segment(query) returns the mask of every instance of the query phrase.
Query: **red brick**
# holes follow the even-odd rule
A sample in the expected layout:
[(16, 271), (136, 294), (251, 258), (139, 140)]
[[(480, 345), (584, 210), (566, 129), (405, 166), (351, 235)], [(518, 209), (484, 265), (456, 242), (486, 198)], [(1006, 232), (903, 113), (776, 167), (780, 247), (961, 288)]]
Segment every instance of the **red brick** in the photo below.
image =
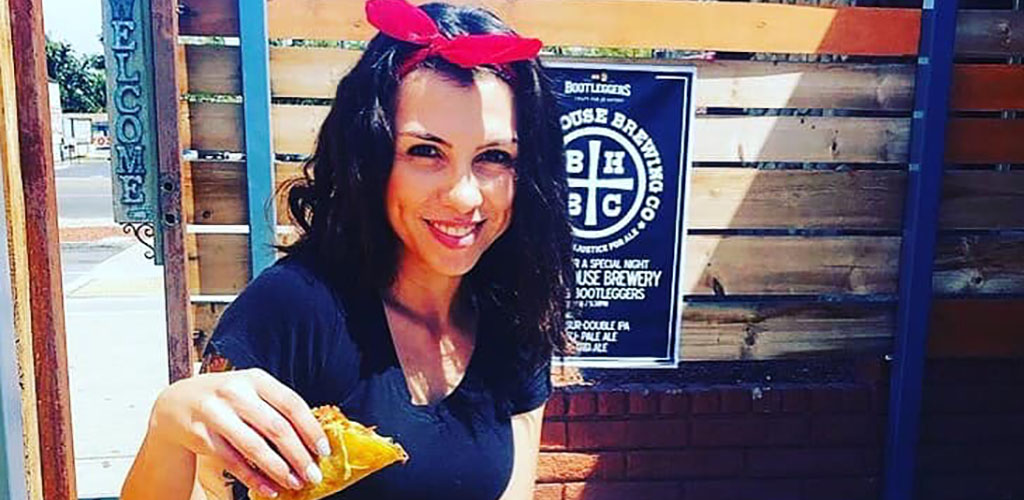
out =
[(692, 421), (691, 445), (701, 447), (739, 446), (786, 445), (805, 444), (808, 440), (808, 425), (804, 417), (735, 416), (737, 417), (719, 417), (696, 419)]
[(563, 494), (565, 487), (563, 484), (535, 484), (533, 500), (563, 500)]
[(582, 453), (558, 452), (554, 453), (541, 453), (538, 458), (537, 473), (537, 481), (543, 483), (577, 481), (596, 479), (603, 480), (620, 479), (624, 477), (625, 467), (625, 459), (623, 454), (618, 452)]
[(628, 479), (675, 479), (695, 477), (726, 477), (741, 474), (743, 467), (743, 455), (741, 450), (678, 450), (674, 451), (636, 451), (627, 453), (626, 472)]
[(816, 413), (838, 413), (844, 411), (844, 397), (842, 388), (834, 386), (820, 386), (811, 389), (811, 410)]
[(566, 422), (545, 422), (542, 427), (540, 450), (563, 450), (567, 448)]
[(565, 394), (561, 391), (554, 391), (546, 404), (544, 413), (545, 418), (552, 417), (559, 417), (565, 414)]
[(671, 420), (630, 420), (627, 424), (627, 443), (632, 448), (677, 448), (687, 445), (688, 425), (686, 420), (673, 419)]
[(799, 480), (791, 479), (752, 479), (731, 478), (722, 480), (699, 480), (689, 481), (684, 484), (685, 498), (701, 500), (789, 500), (800, 499), (802, 485)]
[(811, 442), (815, 444), (833, 445), (850, 444), (871, 444), (877, 442), (878, 434), (875, 426), (876, 418), (869, 415), (817, 415), (812, 418), (811, 427)]
[(757, 388), (752, 391), (752, 411), (756, 413), (777, 413), (782, 411), (782, 393), (771, 388)]
[(721, 407), (721, 413), (746, 413), (751, 411), (752, 407), (752, 401), (751, 390), (747, 388), (733, 387), (720, 389)]
[(874, 476), (858, 478), (812, 478), (804, 481), (803, 490), (803, 497), (818, 500), (876, 500), (881, 492), (879, 487), (880, 479)]
[(674, 482), (623, 482), (599, 483), (592, 482), (588, 483), (569, 483), (565, 485), (564, 500), (678, 500), (682, 498), (682, 486)]
[(586, 416), (595, 415), (597, 406), (595, 394), (591, 392), (577, 392), (567, 394), (567, 408), (566, 415), (571, 417), (580, 416)]
[(810, 396), (809, 392), (806, 388), (798, 387), (788, 387), (790, 388), (775, 389), (782, 394), (782, 411), (790, 413), (804, 412), (808, 410), (810, 406)]
[(719, 395), (717, 391), (711, 390), (699, 390), (690, 394), (691, 404), (691, 412), (694, 414), (710, 414), (719, 412)]
[(626, 414), (627, 404), (627, 393), (623, 392), (601, 392), (596, 395), (597, 409), (597, 414), (604, 416), (617, 416)]
[(658, 412), (657, 401), (658, 403), (658, 396), (655, 392), (641, 391), (634, 391), (629, 394), (629, 413), (635, 415), (646, 415), (653, 414)]
[(598, 422), (569, 422), (567, 427), (568, 435), (568, 445), (570, 449), (577, 450), (602, 449), (613, 449), (622, 448), (628, 445), (626, 438), (627, 430), (627, 421), (600, 421)]
[(807, 448), (803, 449), (755, 449), (747, 451), (747, 471), (753, 476), (786, 476), (791, 477), (805, 475), (854, 475), (871, 473), (877, 468), (873, 455), (879, 451), (865, 448)]
[(675, 392), (669, 393), (660, 393), (659, 400), (659, 412), (664, 415), (681, 415), (689, 413), (689, 398), (687, 394), (682, 392)]

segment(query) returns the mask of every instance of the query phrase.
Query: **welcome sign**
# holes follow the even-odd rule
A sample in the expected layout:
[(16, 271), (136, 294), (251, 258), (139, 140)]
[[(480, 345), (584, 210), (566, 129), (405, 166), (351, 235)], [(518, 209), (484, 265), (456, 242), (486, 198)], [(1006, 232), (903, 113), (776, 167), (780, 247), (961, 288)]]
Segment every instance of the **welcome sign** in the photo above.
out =
[(573, 227), (576, 285), (571, 298), (577, 312), (567, 321), (568, 334), (577, 345), (578, 355), (561, 360), (569, 365), (598, 367), (673, 367), (678, 364), (677, 339), (680, 323), (682, 267), (686, 225), (685, 206), (689, 177), (689, 139), (693, 113), (692, 97), (695, 74), (691, 67), (614, 65), (579, 63), (548, 63), (561, 108), (560, 122), (565, 144), (565, 165), (569, 185), (568, 208)]

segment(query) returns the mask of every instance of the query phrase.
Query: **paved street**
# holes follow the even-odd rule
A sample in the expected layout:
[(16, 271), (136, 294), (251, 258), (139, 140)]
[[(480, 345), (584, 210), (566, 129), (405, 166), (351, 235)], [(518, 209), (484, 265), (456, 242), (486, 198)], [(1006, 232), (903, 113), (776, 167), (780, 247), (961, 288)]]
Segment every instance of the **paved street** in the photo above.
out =
[(108, 162), (88, 161), (59, 167), (56, 174), (59, 219), (62, 233), (74, 236), (61, 244), (74, 447), (76, 459), (77, 491), (81, 499), (116, 498), (145, 431), (149, 411), (156, 396), (167, 383), (162, 270), (144, 257), (145, 247), (119, 231), (112, 219), (110, 172)]

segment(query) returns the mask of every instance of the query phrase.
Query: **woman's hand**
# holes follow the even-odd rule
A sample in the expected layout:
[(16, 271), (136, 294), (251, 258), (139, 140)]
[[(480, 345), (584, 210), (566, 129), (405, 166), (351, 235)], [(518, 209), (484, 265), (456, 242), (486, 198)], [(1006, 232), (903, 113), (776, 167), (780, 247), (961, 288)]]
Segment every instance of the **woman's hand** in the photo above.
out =
[(323, 475), (313, 459), (313, 452), (325, 456), (330, 454), (330, 448), (326, 437), (307, 404), (292, 390), (261, 369), (203, 374), (177, 382), (163, 391), (155, 403), (149, 426), (150, 437), (166, 445), (179, 446), (199, 456), (207, 456), (251, 489), (273, 498), (281, 488), (301, 489), (306, 482), (319, 484)]

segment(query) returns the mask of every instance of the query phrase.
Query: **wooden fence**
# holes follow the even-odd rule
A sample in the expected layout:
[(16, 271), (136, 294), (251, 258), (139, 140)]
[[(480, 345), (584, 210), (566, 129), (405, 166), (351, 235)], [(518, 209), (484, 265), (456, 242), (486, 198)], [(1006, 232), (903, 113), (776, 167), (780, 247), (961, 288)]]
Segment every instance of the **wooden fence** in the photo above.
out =
[[(890, 353), (894, 334), (915, 73), (921, 18), (920, 8), (823, 7), (759, 3), (658, 0), (483, 0), (522, 33), (541, 38), (552, 46), (714, 51), (716, 60), (695, 62), (659, 57), (658, 63), (698, 64), (693, 180), (684, 286), (686, 303), (680, 353), (687, 360), (762, 359), (814, 355)], [(1024, 356), (1024, 337), (1016, 325), (1024, 306), (1024, 169), (1024, 121), (1012, 112), (1024, 108), (1024, 66), (1013, 64), (1024, 51), (1024, 11), (963, 9), (959, 16), (955, 71), (938, 244), (933, 283), (936, 295), (929, 345), (930, 356)], [(364, 41), (375, 33), (363, 18), (362, 1), (267, 0), (269, 47), (272, 145), (276, 155), (308, 155), (337, 81), (361, 54), (356, 50), (297, 41)], [(223, 308), (250, 279), (249, 204), (247, 197), (247, 163), (192, 158), (184, 167), (189, 279), (194, 329), (200, 338), (209, 333)], [(188, 97), (181, 121), (183, 148), (201, 152), (242, 153), (245, 147), (240, 49), (231, 43), (239, 34), (237, 0), (185, 0), (180, 20), (180, 34), (189, 36), (179, 49), (181, 92)], [(824, 62), (767, 61), (751, 53), (834, 55)], [(298, 174), (301, 164), (278, 160), (274, 169), (277, 184)], [(288, 219), (277, 205), (277, 233), (287, 234)]]

